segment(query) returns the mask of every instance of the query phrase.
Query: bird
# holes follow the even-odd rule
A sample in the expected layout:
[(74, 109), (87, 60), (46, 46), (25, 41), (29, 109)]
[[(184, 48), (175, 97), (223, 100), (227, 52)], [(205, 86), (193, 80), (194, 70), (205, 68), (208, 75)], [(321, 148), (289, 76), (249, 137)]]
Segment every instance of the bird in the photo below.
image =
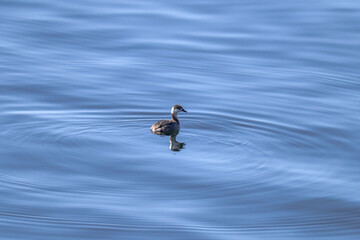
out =
[(177, 114), (180, 112), (187, 112), (182, 106), (178, 105), (174, 105), (171, 110), (171, 114), (172, 118), (171, 120), (161, 120), (155, 123), (151, 126), (151, 129), (152, 133), (160, 135), (171, 135), (176, 134), (179, 132), (180, 128), (180, 123), (178, 119)]

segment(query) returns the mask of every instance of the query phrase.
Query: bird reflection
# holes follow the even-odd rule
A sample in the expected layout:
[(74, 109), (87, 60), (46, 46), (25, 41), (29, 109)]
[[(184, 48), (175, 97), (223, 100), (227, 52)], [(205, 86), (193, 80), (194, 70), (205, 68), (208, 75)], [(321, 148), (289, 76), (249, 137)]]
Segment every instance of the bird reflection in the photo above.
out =
[(157, 135), (170, 136), (169, 140), (170, 142), (169, 149), (173, 151), (179, 151), (185, 147), (186, 143), (177, 141), (177, 139), (176, 138), (179, 132), (180, 131), (175, 131), (170, 134), (158, 133), (152, 131), (153, 134)]
[(180, 151), (180, 149), (182, 149), (185, 145), (185, 143), (183, 142), (178, 142), (176, 139), (177, 134), (175, 135), (171, 135), (170, 138), (170, 144), (169, 149), (173, 151)]

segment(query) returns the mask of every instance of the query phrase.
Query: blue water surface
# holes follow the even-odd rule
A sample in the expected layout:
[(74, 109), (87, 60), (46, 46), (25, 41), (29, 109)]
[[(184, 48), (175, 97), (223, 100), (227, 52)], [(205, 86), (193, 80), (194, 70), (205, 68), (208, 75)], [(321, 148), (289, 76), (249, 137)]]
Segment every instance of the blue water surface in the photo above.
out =
[[(0, 6), (0, 240), (99, 239), (156, 240), (353, 239), (360, 239), (360, 43), (360, 1), (292, 1), (240, 0), (126, 1), (104, 0), (49, 1), (1, 0)], [(169, 118), (171, 106), (180, 103), (189, 113), (179, 115), (182, 128), (176, 139), (151, 134), (150, 127), (157, 120)], [(179, 151), (171, 151), (176, 144), (187, 144)]]

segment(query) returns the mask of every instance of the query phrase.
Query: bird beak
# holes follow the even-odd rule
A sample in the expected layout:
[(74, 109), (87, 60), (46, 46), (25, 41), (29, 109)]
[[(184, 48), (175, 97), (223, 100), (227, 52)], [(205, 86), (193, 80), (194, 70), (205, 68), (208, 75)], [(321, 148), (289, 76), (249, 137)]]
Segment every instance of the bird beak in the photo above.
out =
[(187, 113), (187, 112), (184, 108), (182, 111)]

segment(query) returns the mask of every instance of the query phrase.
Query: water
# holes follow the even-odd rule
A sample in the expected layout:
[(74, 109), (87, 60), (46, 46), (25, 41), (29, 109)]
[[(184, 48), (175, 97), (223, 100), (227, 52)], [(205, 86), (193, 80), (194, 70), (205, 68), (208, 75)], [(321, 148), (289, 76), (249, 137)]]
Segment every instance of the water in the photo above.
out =
[[(0, 239), (130, 239), (194, 239), (198, 240), (269, 239), (359, 239), (360, 235), (360, 149), (360, 103), (359, 67), (360, 63), (360, 3), (356, 1), (219, 1), (110, 1), (47, 1), (3, 0), (0, 4), (0, 103)], [(170, 118), (170, 107), (179, 103), (189, 112), (179, 115), (182, 128), (176, 140), (187, 145), (179, 151), (171, 151), (169, 138), (152, 135), (149, 127), (157, 120)]]

